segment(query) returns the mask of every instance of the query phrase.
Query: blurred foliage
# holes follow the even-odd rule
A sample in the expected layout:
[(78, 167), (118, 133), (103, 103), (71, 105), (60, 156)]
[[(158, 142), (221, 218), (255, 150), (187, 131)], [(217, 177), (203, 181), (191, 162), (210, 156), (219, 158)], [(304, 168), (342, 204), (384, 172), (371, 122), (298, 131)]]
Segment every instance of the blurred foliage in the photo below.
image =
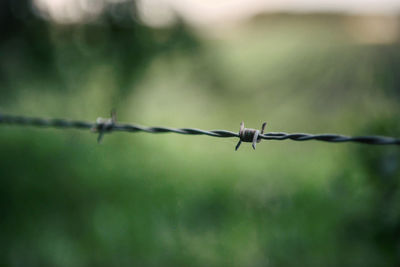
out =
[[(322, 266), (400, 266), (400, 151), (398, 147), (312, 142), (262, 142), (255, 152), (245, 144), (234, 154), (235, 140), (187, 136), (114, 133), (106, 136), (103, 145), (97, 145), (95, 136), (79, 131), (62, 131), (0, 126), (0, 266)], [(0, 112), (91, 120), (117, 107), (119, 120), (144, 124), (236, 130), (243, 119), (248, 127), (257, 127), (266, 119), (270, 131), (337, 132), (352, 135), (370, 134), (400, 136), (399, 112), (400, 82), (400, 51), (398, 42), (374, 44), (359, 42), (348, 29), (348, 17), (340, 15), (264, 15), (237, 27), (204, 35), (180, 21), (169, 28), (153, 29), (132, 18), (126, 11), (136, 9), (132, 2), (111, 3), (95, 21), (71, 24), (59, 24), (41, 18), (31, 11), (29, 1), (0, 1)], [(121, 12), (115, 18), (115, 4)]]
[(88, 74), (88, 70), (99, 64), (106, 63), (113, 66), (113, 70), (117, 74), (118, 86), (122, 92), (133, 82), (139, 81), (148, 63), (159, 54), (178, 51), (182, 53), (191, 52), (196, 49), (197, 40), (185, 27), (182, 23), (171, 29), (161, 30), (156, 31), (134, 21), (129, 12), (135, 7), (132, 1), (111, 4), (96, 22), (77, 25), (55, 25), (47, 22), (27, 10), (32, 5), (26, 0), (3, 2), (3, 12), (1, 24), (5, 27), (0, 38), (2, 51), (7, 51), (7, 53), (2, 53), (0, 77), (3, 84), (2, 89), (7, 92), (6, 88), (15, 88), (15, 81), (31, 83), (38, 79), (43, 80), (60, 90), (65, 89), (69, 86), (77, 86)]

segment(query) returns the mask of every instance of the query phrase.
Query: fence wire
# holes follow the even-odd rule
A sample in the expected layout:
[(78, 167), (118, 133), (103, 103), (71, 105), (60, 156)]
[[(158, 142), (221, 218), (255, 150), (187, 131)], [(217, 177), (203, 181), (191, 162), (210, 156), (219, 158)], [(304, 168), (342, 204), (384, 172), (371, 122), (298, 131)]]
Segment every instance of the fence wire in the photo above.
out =
[(116, 131), (127, 132), (165, 133), (173, 133), (189, 135), (204, 135), (223, 138), (238, 138), (240, 139), (236, 149), (238, 148), (241, 142), (252, 142), (255, 149), (255, 143), (264, 140), (270, 140), (281, 141), (285, 140), (302, 141), (306, 141), (313, 140), (338, 143), (343, 142), (352, 142), (373, 145), (400, 145), (400, 138), (381, 136), (358, 136), (352, 137), (336, 134), (316, 134), (298, 133), (270, 132), (264, 133), (254, 129), (249, 129), (241, 127), (241, 129), (238, 133), (225, 130), (204, 130), (193, 128), (179, 128), (157, 127), (147, 127), (134, 124), (129, 124), (117, 123), (115, 117), (115, 113), (113, 113), (112, 118), (108, 119), (98, 118), (96, 122), (90, 122), (70, 120), (60, 119), (51, 119), (0, 114), (0, 124), (27, 126), (46, 127), (65, 129), (69, 128), (80, 129), (89, 129), (95, 132), (99, 133), (98, 141), (100, 142), (104, 134)]

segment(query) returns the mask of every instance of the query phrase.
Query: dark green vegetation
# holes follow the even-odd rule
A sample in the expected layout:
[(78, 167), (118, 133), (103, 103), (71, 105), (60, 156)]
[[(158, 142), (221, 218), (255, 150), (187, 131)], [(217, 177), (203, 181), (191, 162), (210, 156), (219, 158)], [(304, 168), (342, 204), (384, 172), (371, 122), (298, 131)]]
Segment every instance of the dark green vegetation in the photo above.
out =
[[(400, 148), (314, 142), (261, 142), (253, 152), (249, 144), (243, 144), (238, 152), (233, 152), (237, 140), (195, 136), (114, 133), (105, 137), (103, 144), (97, 146), (94, 134), (72, 130), (64, 131), (0, 126), (0, 266), (11, 266), (400, 266)], [(259, 128), (265, 119), (268, 123), (267, 130), (276, 131), (321, 133), (330, 132), (352, 135), (370, 134), (400, 136), (400, 48), (398, 42), (375, 44), (361, 42), (348, 31), (348, 19), (341, 16), (268, 16), (210, 38), (199, 35), (182, 23), (169, 29), (155, 30), (120, 17), (117, 21), (106, 10), (99, 22), (81, 25), (57, 25), (24, 12), (24, 1), (9, 11), (5, 0), (0, 9), (3, 29), (0, 46), (0, 111), (18, 114), (93, 120), (98, 116), (106, 116), (113, 107), (117, 108), (119, 120), (149, 125), (236, 130), (243, 119), (247, 126)]]

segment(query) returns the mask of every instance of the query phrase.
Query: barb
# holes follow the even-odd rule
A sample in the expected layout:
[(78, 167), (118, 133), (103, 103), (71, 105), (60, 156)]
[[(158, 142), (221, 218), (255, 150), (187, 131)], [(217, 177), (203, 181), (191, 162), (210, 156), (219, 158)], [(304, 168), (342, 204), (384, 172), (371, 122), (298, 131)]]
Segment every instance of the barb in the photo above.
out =
[(128, 124), (116, 123), (116, 117), (114, 111), (111, 119), (98, 118), (95, 123), (81, 121), (77, 121), (61, 119), (50, 119), (0, 114), (0, 124), (43, 127), (48, 127), (64, 129), (68, 128), (81, 129), (90, 129), (95, 132), (99, 132), (98, 143), (102, 140), (104, 133), (111, 133), (112, 131), (131, 132), (162, 133), (173, 133), (189, 135), (205, 135), (214, 137), (227, 138), (235, 137), (240, 139), (236, 149), (239, 148), (241, 142), (252, 142), (255, 150), (255, 143), (265, 140), (273, 140), (280, 141), (284, 140), (303, 141), (313, 140), (338, 143), (339, 142), (353, 142), (374, 145), (400, 145), (400, 139), (392, 137), (380, 136), (363, 136), (351, 137), (335, 134), (316, 134), (273, 132), (263, 133), (265, 125), (263, 123), (262, 131), (244, 128), (244, 123), (241, 127), (239, 133), (223, 130), (213, 130), (207, 131), (194, 128), (178, 128), (156, 127), (148, 127), (132, 124)]
[(111, 117), (110, 119), (106, 119), (102, 118), (101, 117), (97, 118), (95, 126), (90, 129), (94, 132), (98, 132), (99, 134), (97, 140), (98, 143), (102, 143), (101, 142), (105, 133), (107, 132), (111, 132), (113, 129), (116, 123), (116, 112), (117, 111), (113, 110), (111, 112)]

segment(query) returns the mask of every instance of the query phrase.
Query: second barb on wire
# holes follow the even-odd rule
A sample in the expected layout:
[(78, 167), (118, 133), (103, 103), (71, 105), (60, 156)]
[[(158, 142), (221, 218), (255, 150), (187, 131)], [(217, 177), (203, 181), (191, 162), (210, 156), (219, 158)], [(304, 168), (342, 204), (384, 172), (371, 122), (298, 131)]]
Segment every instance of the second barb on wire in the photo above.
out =
[(95, 126), (90, 129), (94, 132), (98, 132), (98, 135), (97, 142), (100, 144), (103, 139), (105, 133), (111, 133), (113, 129), (116, 124), (117, 117), (116, 116), (116, 111), (114, 108), (111, 112), (111, 118), (105, 118), (99, 117), (96, 119), (96, 123)]

